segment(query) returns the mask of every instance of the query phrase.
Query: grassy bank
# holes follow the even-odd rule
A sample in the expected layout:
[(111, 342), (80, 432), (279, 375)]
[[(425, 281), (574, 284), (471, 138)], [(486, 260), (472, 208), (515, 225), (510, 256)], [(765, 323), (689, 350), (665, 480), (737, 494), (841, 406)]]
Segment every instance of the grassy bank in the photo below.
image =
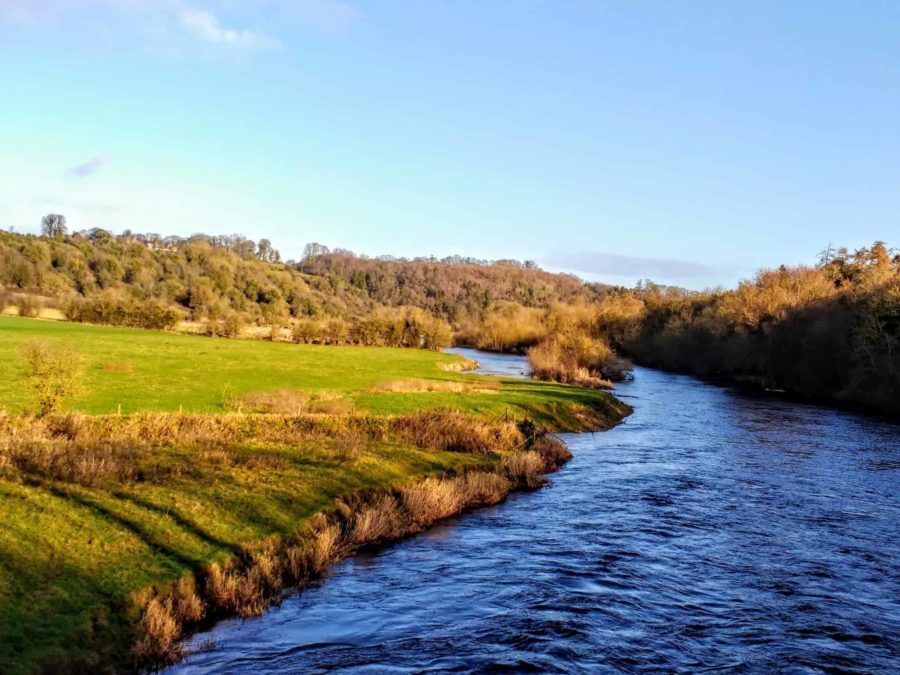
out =
[[(0, 417), (0, 662), (5, 672), (58, 671), (72, 664), (87, 670), (131, 668), (138, 658), (166, 658), (177, 651), (176, 641), (182, 630), (217, 616), (261, 612), (267, 598), (320, 572), (325, 564), (361, 545), (405, 535), (466, 506), (493, 502), (546, 466), (532, 454), (522, 454), (530, 439), (516, 423), (527, 416), (558, 430), (600, 428), (616, 422), (628, 410), (607, 394), (539, 383), (497, 379), (486, 385), (479, 377), (442, 369), (457, 357), (417, 350), (307, 346), (223, 340), (2, 317), (0, 321), (0, 403), (10, 414)], [(83, 353), (88, 363), (85, 395), (68, 402), (70, 412), (40, 419), (18, 414), (29, 406), (16, 349), (33, 338), (65, 342)], [(468, 479), (486, 472), (500, 479)], [(284, 405), (293, 411), (262, 411)]]

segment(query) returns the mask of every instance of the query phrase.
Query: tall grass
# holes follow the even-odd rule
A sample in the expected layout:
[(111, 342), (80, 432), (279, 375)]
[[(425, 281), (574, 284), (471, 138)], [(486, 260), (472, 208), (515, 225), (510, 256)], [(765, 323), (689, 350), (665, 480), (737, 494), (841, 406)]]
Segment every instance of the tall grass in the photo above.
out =
[[(428, 449), (457, 451), (484, 455), (509, 453), (526, 443), (526, 438), (514, 422), (487, 422), (456, 411), (430, 411), (395, 417), (377, 417), (361, 414), (339, 415), (306, 414), (222, 415), (148, 413), (128, 416), (51, 415), (42, 417), (0, 415), (0, 467), (28, 475), (84, 485), (113, 481), (163, 481), (172, 475), (194, 471), (205, 462), (239, 462), (242, 455), (229, 451), (228, 447), (247, 442), (294, 444), (314, 439), (333, 449), (334, 457), (348, 462), (358, 457), (365, 443), (392, 440)], [(159, 447), (174, 447), (195, 451), (180, 463), (164, 462), (154, 450)]]

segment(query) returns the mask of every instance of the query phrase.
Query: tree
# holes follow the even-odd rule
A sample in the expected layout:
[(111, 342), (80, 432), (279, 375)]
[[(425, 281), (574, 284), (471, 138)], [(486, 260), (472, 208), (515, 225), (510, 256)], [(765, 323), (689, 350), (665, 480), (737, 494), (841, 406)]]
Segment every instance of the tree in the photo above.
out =
[(261, 261), (271, 263), (278, 263), (281, 259), (280, 253), (276, 250), (268, 239), (262, 239), (258, 242), (257, 249), (257, 256)]
[(329, 248), (321, 243), (311, 242), (306, 244), (304, 249), (303, 258), (305, 260), (328, 254), (329, 252)]
[(41, 225), (41, 235), (53, 238), (63, 238), (68, 232), (66, 224), (66, 220), (65, 216), (58, 214), (49, 214), (43, 217)]
[(21, 349), (21, 354), (25, 364), (27, 381), (32, 391), (39, 415), (43, 416), (58, 411), (63, 401), (81, 391), (81, 380), (84, 369), (84, 357), (69, 346), (54, 346), (44, 341), (37, 340), (24, 344)]

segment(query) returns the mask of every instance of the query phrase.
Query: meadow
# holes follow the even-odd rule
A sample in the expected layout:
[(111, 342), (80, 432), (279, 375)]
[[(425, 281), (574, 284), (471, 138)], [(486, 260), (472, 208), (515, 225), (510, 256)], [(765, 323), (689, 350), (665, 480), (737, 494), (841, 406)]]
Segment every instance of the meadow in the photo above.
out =
[[(220, 616), (257, 614), (282, 587), (301, 583), (356, 547), (408, 534), (465, 507), (496, 501), (519, 482), (536, 486), (534, 475), (556, 467), (560, 450), (549, 441), (538, 443), (525, 418), (553, 430), (604, 429), (628, 411), (609, 394), (546, 383), (483, 377), (451, 371), (459, 357), (426, 350), (302, 345), (254, 340), (223, 339), (0, 316), (0, 468), (0, 662), (8, 673), (56, 670), (118, 671), (178, 656), (177, 640), (185, 629)], [(20, 346), (37, 339), (74, 348), (85, 357), (84, 390), (57, 413), (40, 418), (31, 415)], [(312, 531), (310, 523), (328, 514)]]
[[(608, 400), (597, 393), (551, 383), (510, 379), (490, 378), (496, 390), (485, 389), (484, 377), (442, 369), (460, 361), (456, 356), (428, 350), (376, 347), (300, 345), (267, 341), (201, 337), (165, 332), (2, 316), (0, 320), (0, 410), (15, 414), (29, 409), (30, 395), (22, 383), (26, 374), (17, 350), (25, 343), (36, 340), (71, 346), (87, 358), (83, 395), (67, 402), (67, 409), (90, 414), (126, 414), (143, 411), (222, 413), (240, 404), (242, 397), (271, 393), (301, 392), (330, 401), (343, 400), (343, 407), (380, 415), (448, 407), (491, 417), (529, 418), (556, 427), (570, 428), (578, 422), (570, 414), (573, 406), (591, 407)], [(464, 383), (460, 391), (415, 385), (423, 381), (435, 383)], [(465, 384), (483, 383), (473, 390)]]

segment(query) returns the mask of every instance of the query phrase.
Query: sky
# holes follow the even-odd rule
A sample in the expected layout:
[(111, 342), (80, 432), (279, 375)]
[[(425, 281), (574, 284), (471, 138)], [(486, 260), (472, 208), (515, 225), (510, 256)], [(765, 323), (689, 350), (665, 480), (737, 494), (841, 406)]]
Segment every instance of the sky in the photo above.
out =
[(890, 1), (606, 2), (544, 0), (0, 0), (0, 228), (36, 233), (44, 213), (63, 213), (72, 229), (96, 228), (183, 235), (199, 232), (269, 238), (286, 258), (299, 258), (307, 241), (378, 255), (533, 259), (547, 269), (629, 286), (642, 278), (692, 288), (728, 286), (776, 264), (812, 263), (829, 243), (855, 248), (880, 240), (900, 247), (900, 2)]

